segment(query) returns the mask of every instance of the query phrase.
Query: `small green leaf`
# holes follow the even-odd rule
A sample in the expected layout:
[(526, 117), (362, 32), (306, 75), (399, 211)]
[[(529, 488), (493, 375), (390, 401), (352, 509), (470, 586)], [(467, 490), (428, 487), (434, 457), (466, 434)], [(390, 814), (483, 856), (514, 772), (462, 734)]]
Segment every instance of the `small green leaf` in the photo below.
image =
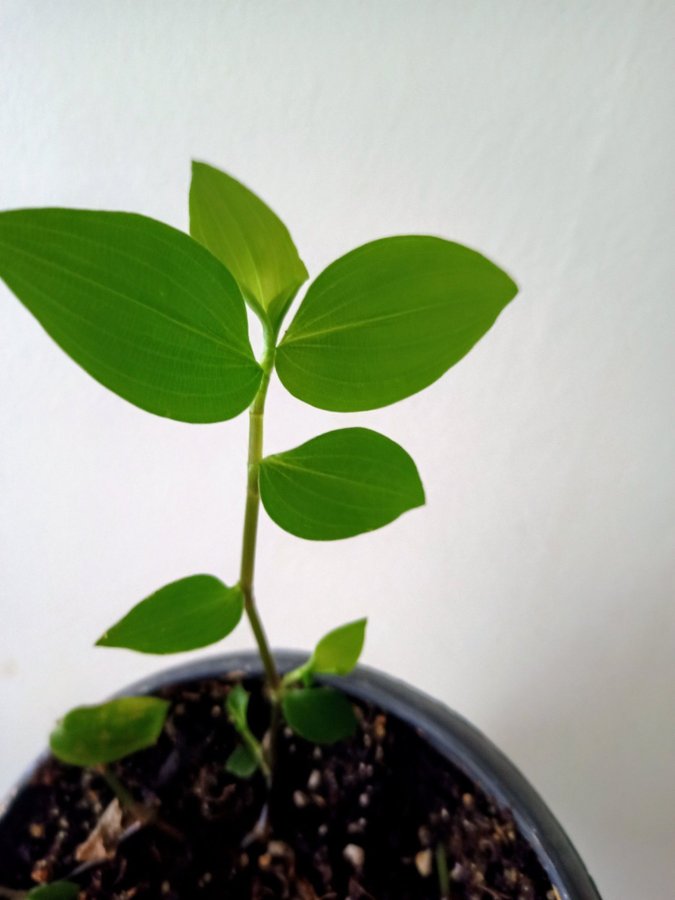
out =
[(349, 737), (355, 733), (357, 722), (351, 703), (343, 693), (331, 687), (317, 687), (290, 690), (284, 696), (282, 703), (283, 712), (289, 726), (300, 736), (315, 743), (324, 744), (331, 744)]
[(241, 733), (248, 730), (248, 722), (247, 717), (249, 698), (249, 694), (241, 684), (236, 684), (230, 691), (227, 697), (226, 706), (229, 717), (237, 730)]
[(120, 647), (145, 653), (166, 654), (187, 651), (213, 644), (231, 633), (240, 621), (243, 610), (243, 596), (239, 587), (228, 587), (215, 577), (208, 575), (195, 575), (178, 580), (162, 588), (136, 605), (129, 613), (107, 631), (97, 642), (97, 646)]
[(274, 327), (278, 325), (300, 286), (306, 281), (308, 274), (286, 227), (265, 203), (242, 184), (223, 172), (202, 162), (193, 162), (190, 195), (190, 231), (193, 237), (205, 246), (232, 272), (248, 302), (255, 311), (266, 313)]
[(0, 276), (61, 348), (101, 384), (137, 406), (152, 413), (188, 422), (217, 422), (237, 416), (251, 403), (263, 376), (249, 343), (246, 311), (241, 292), (229, 271), (197, 242), (181, 232), (152, 219), (127, 213), (55, 209), (28, 209), (0, 213)]
[(309, 667), (312, 672), (319, 674), (331, 674), (343, 676), (349, 674), (355, 667), (363, 649), (367, 619), (365, 618), (346, 624), (327, 633), (318, 643), (309, 662)]
[[(233, 751), (226, 766), (232, 773), (241, 777), (249, 777), (255, 769), (252, 769), (247, 775), (248, 764), (243, 756), (246, 751), (255, 761), (255, 768), (260, 767), (266, 778), (270, 779), (270, 769), (260, 742), (251, 731), (248, 722), (248, 707), (250, 695), (241, 684), (236, 684), (230, 691), (226, 700), (226, 707), (229, 719), (242, 739), (244, 746)], [(235, 767), (239, 767), (242, 771), (237, 771)]]
[(168, 701), (153, 697), (128, 697), (115, 700), (96, 706), (79, 707), (69, 712), (57, 725), (50, 737), (50, 746), (53, 754), (65, 763), (81, 766), (91, 766), (112, 762), (156, 743), (162, 730), (169, 707)]
[(64, 881), (60, 881), (50, 884), (37, 887), (29, 891), (26, 897), (32, 900), (76, 900), (80, 892), (80, 887), (75, 883)]
[(268, 514), (280, 527), (297, 536), (315, 540), (341, 539), (376, 529), (394, 520), (404, 512), (424, 503), (424, 492), (415, 464), (406, 451), (393, 441), (374, 431), (362, 428), (348, 428), (325, 433), (292, 450), (264, 458), (260, 470), (260, 488), (262, 501)]
[(276, 353), (276, 366), (281, 381), (292, 394), (315, 407), (344, 412), (378, 408), (402, 399), (430, 385), (463, 357), (487, 331), (518, 290), (511, 278), (479, 253), (452, 242), (428, 236), (399, 236), (374, 241), (351, 252), (334, 262), (311, 284)]
[(226, 770), (232, 774), (240, 778), (247, 779), (251, 777), (259, 767), (259, 760), (248, 746), (244, 744), (239, 744), (230, 755), (226, 763)]

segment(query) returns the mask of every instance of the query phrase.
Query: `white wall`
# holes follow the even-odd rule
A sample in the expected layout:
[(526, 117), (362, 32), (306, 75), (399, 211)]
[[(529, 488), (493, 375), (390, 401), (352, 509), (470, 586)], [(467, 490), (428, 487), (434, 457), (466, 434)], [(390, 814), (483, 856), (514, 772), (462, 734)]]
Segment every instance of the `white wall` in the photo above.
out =
[[(523, 291), (486, 339), (452, 372), (423, 394), (378, 412), (342, 417), (303, 407), (275, 384), (269, 403), (268, 448), (285, 449), (323, 430), (355, 423), (370, 425), (401, 441), (418, 461), (429, 505), (370, 536), (327, 545), (299, 541), (263, 523), (258, 594), (275, 645), (308, 646), (330, 626), (367, 612), (371, 619), (366, 661), (415, 683), (469, 716), (520, 765), (566, 825), (607, 899), (666, 898), (673, 883), (673, 543), (672, 289), (673, 279), (673, 4), (646, 0), (409, 2), (336, 0), (320, 2), (172, 2), (5, 0), (0, 6), (0, 206), (64, 205), (135, 210), (186, 228), (189, 159), (205, 158), (252, 185), (287, 221), (313, 275), (339, 254), (378, 235), (415, 231), (441, 234), (478, 248), (514, 273)], [(235, 578), (243, 497), (245, 420), (199, 428), (150, 417), (97, 386), (60, 352), (4, 287), (0, 285), (0, 701), (1, 707), (0, 788), (7, 787), (41, 746), (52, 721), (71, 705), (98, 699), (163, 662), (90, 646), (101, 631), (144, 595), (173, 578), (203, 570)], [(252, 646), (243, 625), (228, 646)]]

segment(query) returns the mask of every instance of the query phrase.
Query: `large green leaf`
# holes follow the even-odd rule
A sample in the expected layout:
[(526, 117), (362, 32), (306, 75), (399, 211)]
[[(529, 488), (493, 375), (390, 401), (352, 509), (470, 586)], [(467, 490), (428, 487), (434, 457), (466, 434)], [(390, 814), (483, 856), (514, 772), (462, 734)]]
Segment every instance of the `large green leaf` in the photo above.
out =
[(348, 428), (323, 434), (292, 450), (263, 458), (260, 471), (260, 492), (266, 511), (279, 526), (299, 537), (317, 540), (339, 539), (376, 529), (390, 522), (406, 511), (424, 503), (424, 491), (414, 462), (404, 449), (391, 440), (372, 430), (360, 428)]
[(162, 588), (140, 602), (124, 617), (107, 631), (97, 642), (97, 646), (120, 647), (151, 654), (168, 654), (191, 650), (213, 644), (228, 635), (238, 625), (243, 609), (243, 595), (238, 587), (228, 587), (215, 577), (208, 575), (195, 575), (178, 580)]
[(351, 703), (343, 693), (331, 687), (291, 689), (283, 697), (282, 706), (285, 719), (292, 729), (302, 737), (315, 743), (331, 744), (351, 736), (356, 730), (357, 722)]
[(274, 326), (278, 325), (299, 287), (306, 281), (308, 274), (286, 227), (264, 202), (242, 184), (220, 170), (201, 162), (193, 162), (190, 195), (190, 231), (193, 237), (207, 247), (231, 271), (253, 309), (265, 312)]
[(354, 250), (330, 265), (311, 285), (277, 351), (276, 364), (281, 381), (297, 398), (320, 408), (339, 411), (356, 411), (384, 406), (404, 398), (428, 386), (465, 355), (494, 322), (500, 312), (515, 295), (518, 289), (508, 275), (475, 251), (449, 241), (427, 236), (401, 236), (377, 240)]
[(216, 422), (234, 417), (249, 405), (259, 385), (262, 374), (250, 347), (244, 302), (237, 284), (225, 267), (192, 238), (156, 220), (128, 213), (54, 209), (28, 209), (0, 213), (0, 276), (58, 344), (95, 379), (125, 399), (152, 413), (188, 422)]
[(129, 697), (115, 700), (96, 706), (84, 706), (71, 710), (57, 725), (50, 737), (50, 747), (54, 755), (64, 762), (74, 765), (91, 766), (112, 762), (154, 744), (160, 735), (169, 707), (169, 702), (153, 697)]

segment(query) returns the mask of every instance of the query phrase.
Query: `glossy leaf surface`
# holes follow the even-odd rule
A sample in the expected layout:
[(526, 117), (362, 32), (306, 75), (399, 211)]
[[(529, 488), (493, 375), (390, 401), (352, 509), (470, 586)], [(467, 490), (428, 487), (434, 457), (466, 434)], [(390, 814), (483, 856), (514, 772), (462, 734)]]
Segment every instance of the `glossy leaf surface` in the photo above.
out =
[(332, 674), (341, 676), (349, 674), (356, 665), (363, 649), (367, 619), (363, 618), (336, 628), (325, 635), (318, 643), (309, 662), (309, 669), (318, 674)]
[(119, 647), (152, 654), (169, 654), (197, 649), (219, 641), (232, 632), (239, 622), (243, 611), (243, 596), (239, 587), (228, 587), (215, 577), (208, 575), (195, 575), (173, 582), (144, 599), (97, 641), (98, 646)]
[(378, 240), (358, 248), (332, 263), (310, 286), (276, 353), (276, 365), (281, 381), (294, 396), (319, 408), (348, 412), (381, 407), (404, 398), (428, 386), (465, 355), (494, 322), (501, 311), (518, 291), (510, 277), (479, 253), (458, 244), (430, 236), (400, 236)]
[(100, 383), (140, 408), (159, 415), (188, 422), (216, 422), (236, 416), (249, 405), (259, 385), (262, 373), (251, 350), (244, 302), (236, 282), (224, 266), (189, 236), (153, 219), (126, 213), (55, 209), (29, 209), (0, 213), (0, 276), (64, 351)]
[(294, 732), (312, 742), (322, 744), (331, 744), (349, 737), (355, 733), (357, 723), (352, 705), (343, 693), (331, 687), (315, 687), (291, 690), (285, 694), (282, 704), (285, 719)]
[(50, 747), (53, 754), (65, 763), (82, 766), (98, 765), (115, 761), (154, 744), (160, 735), (169, 707), (169, 702), (153, 697), (128, 697), (110, 701), (101, 705), (79, 707), (69, 712), (57, 725), (50, 737)]
[(193, 237), (209, 249), (232, 273), (252, 308), (265, 311), (274, 325), (278, 322), (301, 285), (306, 281), (308, 274), (286, 227), (269, 207), (249, 189), (227, 174), (202, 162), (193, 162), (190, 195), (190, 231)]
[(262, 462), (260, 472), (260, 488), (262, 501), (268, 514), (280, 527), (297, 536), (315, 540), (339, 539), (376, 529), (390, 522), (406, 511), (424, 503), (424, 492), (415, 464), (406, 451), (393, 441), (372, 430), (360, 428), (350, 428), (328, 432), (290, 451), (266, 457)]

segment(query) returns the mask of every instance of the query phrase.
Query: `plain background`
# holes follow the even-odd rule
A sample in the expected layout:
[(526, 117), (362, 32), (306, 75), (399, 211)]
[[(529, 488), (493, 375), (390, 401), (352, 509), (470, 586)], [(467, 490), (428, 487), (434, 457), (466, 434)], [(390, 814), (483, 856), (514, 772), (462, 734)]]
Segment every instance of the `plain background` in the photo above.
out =
[[(416, 684), (465, 714), (505, 750), (541, 792), (568, 830), (607, 899), (672, 897), (674, 812), (673, 425), (674, 128), (673, 3), (663, 2), (476, 2), (271, 2), (37, 2), (5, 0), (0, 5), (0, 206), (62, 205), (139, 211), (186, 229), (190, 158), (201, 158), (230, 171), (261, 194), (288, 224), (313, 276), (341, 253), (377, 236), (414, 232), (440, 234), (477, 248), (505, 267), (521, 284), (521, 294), (471, 355), (425, 393), (378, 412), (341, 416), (304, 407), (275, 383), (269, 401), (267, 448), (281, 451), (330, 428), (356, 424), (375, 427), (404, 444), (420, 465), (428, 506), (371, 535), (326, 545), (299, 541), (262, 521), (258, 585), (263, 615), (275, 645), (309, 647), (328, 628), (366, 613), (371, 619), (365, 661)], [(172, 579), (203, 570), (236, 579), (244, 485), (245, 417), (217, 426), (187, 426), (144, 414), (95, 384), (61, 353), (0, 284), (0, 704), (0, 789), (7, 788), (41, 746), (54, 719), (73, 704), (97, 701), (121, 685), (163, 665), (164, 660), (92, 648), (93, 639), (140, 598)], [(226, 646), (251, 647), (250, 631), (243, 624)]]

